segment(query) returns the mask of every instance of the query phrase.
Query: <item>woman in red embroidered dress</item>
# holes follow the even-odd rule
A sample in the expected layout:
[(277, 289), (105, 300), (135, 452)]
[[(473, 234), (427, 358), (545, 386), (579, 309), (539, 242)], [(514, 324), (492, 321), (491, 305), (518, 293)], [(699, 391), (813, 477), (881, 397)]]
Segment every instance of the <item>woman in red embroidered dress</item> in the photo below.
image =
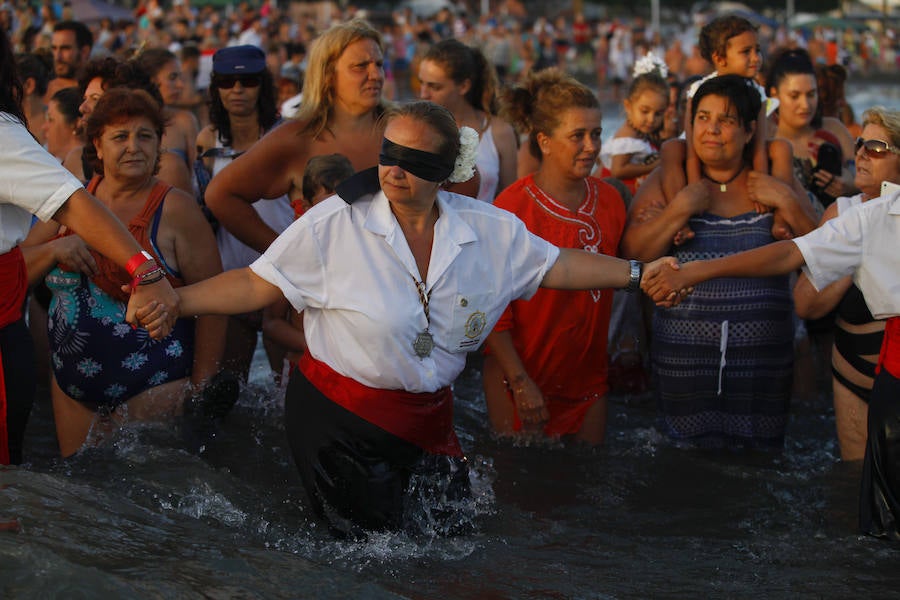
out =
[[(529, 301), (513, 300), (487, 340), (488, 355), (485, 360), (483, 382), (491, 425), (501, 435), (515, 435), (538, 429), (548, 436), (574, 435), (576, 439), (592, 444), (602, 444), (606, 428), (607, 358), (607, 340), (613, 290), (563, 290), (541, 289)], [(560, 247), (576, 248), (616, 257), (626, 218), (625, 205), (618, 191), (609, 184), (590, 176), (600, 150), (601, 112), (596, 96), (586, 87), (561, 71), (549, 70), (531, 76), (521, 87), (508, 95), (505, 110), (520, 130), (528, 131), (532, 153), (542, 158), (538, 171), (519, 180), (498, 196), (495, 205), (515, 213), (533, 233)]]

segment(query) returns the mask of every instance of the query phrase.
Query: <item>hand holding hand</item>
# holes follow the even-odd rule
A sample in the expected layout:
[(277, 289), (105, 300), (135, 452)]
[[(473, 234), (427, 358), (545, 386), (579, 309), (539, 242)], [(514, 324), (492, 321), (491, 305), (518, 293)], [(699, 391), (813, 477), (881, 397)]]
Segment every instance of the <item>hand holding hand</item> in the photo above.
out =
[(660, 307), (673, 307), (680, 303), (682, 299), (693, 291), (693, 287), (688, 284), (681, 270), (681, 266), (674, 257), (667, 256), (656, 260), (645, 266), (641, 284), (642, 291), (652, 299)]
[(123, 286), (123, 291), (131, 291), (130, 297), (126, 314), (126, 321), (132, 325), (144, 327), (153, 339), (162, 339), (170, 333), (179, 315), (179, 309), (180, 299), (167, 280), (164, 278), (155, 283), (136, 286), (132, 292), (130, 286)]

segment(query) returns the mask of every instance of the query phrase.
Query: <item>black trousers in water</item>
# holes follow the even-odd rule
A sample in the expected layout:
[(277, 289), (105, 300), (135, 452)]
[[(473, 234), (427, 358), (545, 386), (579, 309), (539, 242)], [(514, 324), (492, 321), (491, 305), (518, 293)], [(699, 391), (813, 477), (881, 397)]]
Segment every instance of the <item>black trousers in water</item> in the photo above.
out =
[[(370, 530), (420, 530), (415, 522), (421, 511), (432, 509), (431, 501), (441, 498), (459, 501), (470, 497), (468, 470), (464, 459), (430, 454), (413, 444), (401, 439), (370, 423), (325, 397), (299, 370), (295, 370), (288, 385), (285, 403), (285, 424), (290, 446), (304, 486), (317, 516), (327, 521), (334, 532), (343, 535), (356, 535), (355, 527)], [(410, 494), (411, 479), (421, 474), (424, 480), (416, 483), (417, 497)]]
[(7, 423), (9, 455), (11, 464), (20, 464), (23, 459), (23, 441), (28, 418), (33, 405), (36, 388), (36, 373), (32, 341), (24, 317), (0, 330), (0, 351), (2, 355), (7, 402)]
[(863, 533), (879, 537), (900, 540), (900, 458), (900, 381), (884, 369), (876, 376), (869, 403), (867, 428), (868, 434), (860, 496), (860, 528)]

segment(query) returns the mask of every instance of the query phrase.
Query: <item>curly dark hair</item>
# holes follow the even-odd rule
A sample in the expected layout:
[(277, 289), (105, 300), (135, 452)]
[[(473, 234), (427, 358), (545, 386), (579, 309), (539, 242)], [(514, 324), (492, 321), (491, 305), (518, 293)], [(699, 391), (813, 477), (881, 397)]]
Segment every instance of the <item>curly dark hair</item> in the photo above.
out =
[(124, 87), (144, 90), (162, 106), (163, 100), (157, 85), (153, 82), (150, 74), (135, 60), (123, 61), (117, 58), (109, 56), (89, 61), (79, 81), (79, 90), (83, 96), (88, 86), (93, 79), (98, 78), (102, 80), (102, 88), (106, 91), (116, 87)]
[[(267, 131), (273, 127), (279, 118), (276, 91), (274, 80), (268, 69), (264, 69), (259, 75), (261, 79), (257, 101), (258, 122), (263, 131)], [(209, 119), (211, 124), (217, 132), (219, 140), (226, 146), (230, 146), (233, 140), (230, 125), (230, 117), (222, 101), (217, 82), (221, 76), (213, 72), (208, 90), (209, 98), (207, 103), (209, 107)]]

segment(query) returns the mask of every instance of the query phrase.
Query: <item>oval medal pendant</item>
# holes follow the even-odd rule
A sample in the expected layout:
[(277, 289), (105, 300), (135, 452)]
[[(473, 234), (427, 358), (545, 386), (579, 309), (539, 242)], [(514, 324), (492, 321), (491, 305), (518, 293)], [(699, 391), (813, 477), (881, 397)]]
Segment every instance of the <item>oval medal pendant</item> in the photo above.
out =
[(426, 330), (421, 332), (420, 332), (413, 343), (413, 349), (418, 357), (423, 358), (430, 356), (431, 353), (434, 346), (434, 342), (432, 334)]

